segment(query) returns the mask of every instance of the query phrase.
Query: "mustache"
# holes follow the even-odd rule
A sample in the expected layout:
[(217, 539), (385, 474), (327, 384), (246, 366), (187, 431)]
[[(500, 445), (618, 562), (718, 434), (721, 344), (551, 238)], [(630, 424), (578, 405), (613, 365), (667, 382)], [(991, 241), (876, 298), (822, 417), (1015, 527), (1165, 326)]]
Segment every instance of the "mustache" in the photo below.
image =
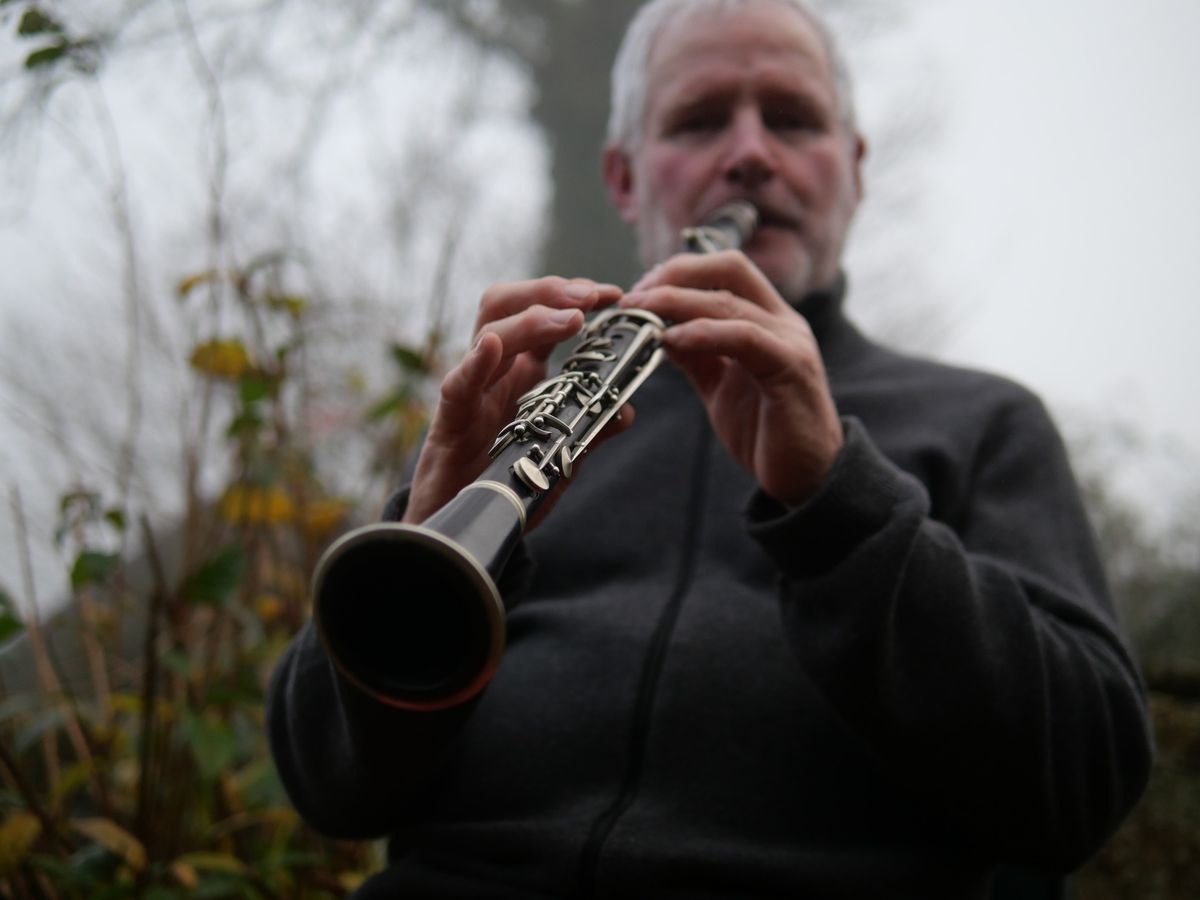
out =
[(802, 230), (805, 218), (803, 212), (795, 205), (753, 195), (734, 195), (726, 198), (707, 211), (700, 221), (706, 221), (723, 206), (736, 201), (744, 201), (754, 206), (758, 215), (757, 228), (772, 227)]

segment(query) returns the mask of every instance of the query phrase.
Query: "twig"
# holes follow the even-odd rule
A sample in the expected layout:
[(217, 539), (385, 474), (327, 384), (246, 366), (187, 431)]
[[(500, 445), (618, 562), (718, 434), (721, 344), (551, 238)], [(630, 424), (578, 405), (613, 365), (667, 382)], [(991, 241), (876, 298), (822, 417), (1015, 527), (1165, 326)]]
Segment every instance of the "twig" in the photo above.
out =
[(143, 674), (138, 793), (135, 819), (137, 836), (145, 842), (149, 851), (150, 836), (149, 807), (152, 790), (152, 744), (154, 729), (154, 708), (157, 701), (158, 677), (159, 668), (156, 648), (158, 628), (162, 609), (168, 589), (164, 569), (147, 518), (143, 515), (140, 519), (141, 530), (154, 583), (146, 616), (146, 626), (143, 647)]
[(97, 116), (109, 161), (112, 179), (110, 201), (122, 252), (123, 275), (129, 335), (129, 344), (126, 362), (125, 385), (129, 401), (128, 418), (117, 461), (117, 485), (119, 502), (127, 509), (133, 478), (137, 468), (138, 439), (143, 419), (144, 401), (142, 385), (144, 317), (144, 297), (126, 173), (120, 141), (110, 108), (97, 81), (95, 93)]
[[(65, 712), (64, 729), (77, 758), (85, 767), (99, 802), (106, 812), (111, 810), (111, 799), (102, 779), (89, 743), (82, 726), (75, 697), (65, 690), (53, 660), (53, 655), (41, 627), (29, 553), (29, 542), (23, 508), (18, 489), (14, 486), (11, 490), (19, 544), (21, 548), (23, 577), (31, 605), (28, 627), (40, 688), (46, 698), (61, 698)], [(47, 732), (43, 737), (43, 747), (47, 762), (48, 784), (58, 785), (60, 775), (58, 750), (53, 732)]]
[[(10, 500), (14, 519), (24, 590), (29, 606), (29, 614), (27, 618), (27, 629), (34, 656), (38, 687), (44, 699), (61, 692), (61, 686), (47, 651), (45, 636), (42, 632), (31, 559), (29, 537), (19, 490), (14, 484), (10, 489)], [(54, 732), (48, 731), (42, 735), (43, 755), (49, 784), (58, 784), (61, 772)]]

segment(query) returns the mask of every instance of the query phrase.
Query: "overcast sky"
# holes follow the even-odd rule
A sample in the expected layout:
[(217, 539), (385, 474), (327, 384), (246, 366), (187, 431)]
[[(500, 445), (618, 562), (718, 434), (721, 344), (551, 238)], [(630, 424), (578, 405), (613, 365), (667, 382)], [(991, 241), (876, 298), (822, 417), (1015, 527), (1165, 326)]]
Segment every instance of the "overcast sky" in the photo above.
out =
[(896, 39), (907, 45), (940, 106), (941, 132), (930, 145), (926, 198), (915, 225), (932, 249), (939, 283), (958, 308), (942, 354), (1014, 375), (1041, 392), (1064, 417), (1114, 415), (1194, 460), (1200, 459), (1200, 346), (1200, 29), (1198, 0), (1005, 0), (924, 0)]

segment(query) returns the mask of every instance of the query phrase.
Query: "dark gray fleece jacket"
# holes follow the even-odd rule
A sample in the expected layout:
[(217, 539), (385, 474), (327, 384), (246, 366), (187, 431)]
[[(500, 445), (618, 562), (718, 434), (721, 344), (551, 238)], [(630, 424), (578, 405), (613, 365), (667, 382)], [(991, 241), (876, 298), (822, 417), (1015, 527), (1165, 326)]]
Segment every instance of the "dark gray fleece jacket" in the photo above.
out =
[(268, 727), (280, 776), (301, 815), (334, 837), (390, 836), (390, 866), (362, 890), (362, 897), (961, 898), (985, 896), (991, 871), (1004, 862), (1066, 872), (1094, 852), (1139, 797), (1148, 775), (1151, 748), (1140, 680), (1119, 635), (1080, 500), (1058, 435), (1037, 398), (1004, 379), (895, 354), (868, 341), (842, 316), (840, 292), (810, 297), (801, 308), (818, 336), (846, 434), (845, 447), (821, 492), (802, 508), (787, 511), (764, 496), (716, 441), (699, 402), (681, 374), (667, 366), (638, 393), (636, 426), (595, 453), (545, 524), (528, 536), (502, 587), (521, 601), (509, 617), (508, 648), (494, 681), (475, 704), (445, 713), (415, 714), (384, 708), (338, 678), (308, 626), (282, 658), (271, 687)]

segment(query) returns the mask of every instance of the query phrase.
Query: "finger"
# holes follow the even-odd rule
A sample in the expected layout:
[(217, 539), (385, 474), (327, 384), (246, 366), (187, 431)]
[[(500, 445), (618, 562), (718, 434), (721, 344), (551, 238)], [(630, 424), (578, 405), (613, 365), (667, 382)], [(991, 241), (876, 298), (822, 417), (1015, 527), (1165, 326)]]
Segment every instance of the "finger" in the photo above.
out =
[(665, 348), (669, 359), (680, 369), (693, 385), (700, 397), (706, 397), (719, 385), (730, 363), (727, 358), (709, 353), (691, 352), (676, 348)]
[(521, 354), (529, 353), (543, 359), (552, 351), (555, 345), (579, 333), (584, 323), (584, 314), (578, 309), (559, 309), (536, 305), (525, 309), (518, 313), (486, 324), (479, 334), (492, 334), (500, 338), (503, 348), (503, 356), (507, 361)]
[(689, 355), (724, 356), (736, 361), (750, 374), (761, 382), (796, 379), (803, 370), (811, 367), (820, 368), (819, 356), (814, 360), (810, 359), (814, 354), (807, 353), (793, 341), (781, 339), (778, 333), (746, 320), (695, 319), (672, 326), (663, 333), (663, 344), (669, 351)]
[(790, 317), (799, 315), (790, 309), (771, 312), (728, 289), (715, 289), (707, 290), (669, 285), (640, 290), (626, 295), (621, 301), (621, 307), (644, 309), (673, 322), (681, 322), (699, 318), (726, 319), (745, 319), (766, 328), (778, 328), (791, 326), (789, 321), (775, 322), (773, 317), (786, 315)]
[(619, 286), (582, 279), (568, 279), (555, 276), (548, 276), (537, 280), (497, 284), (490, 287), (485, 293), (481, 301), (475, 327), (476, 333), (486, 324), (518, 314), (530, 306), (537, 305), (553, 308), (576, 309), (586, 311), (613, 303), (622, 295)]
[(727, 290), (765, 309), (774, 311), (789, 307), (763, 274), (743, 252), (733, 250), (703, 254), (685, 253), (672, 256), (645, 275), (629, 293), (634, 293), (656, 287), (670, 285), (707, 290)]
[(450, 431), (458, 431), (474, 420), (483, 393), (496, 377), (502, 363), (504, 350), (503, 343), (495, 334), (484, 332), (461, 362), (444, 377), (440, 390), (439, 416), (444, 426)]

